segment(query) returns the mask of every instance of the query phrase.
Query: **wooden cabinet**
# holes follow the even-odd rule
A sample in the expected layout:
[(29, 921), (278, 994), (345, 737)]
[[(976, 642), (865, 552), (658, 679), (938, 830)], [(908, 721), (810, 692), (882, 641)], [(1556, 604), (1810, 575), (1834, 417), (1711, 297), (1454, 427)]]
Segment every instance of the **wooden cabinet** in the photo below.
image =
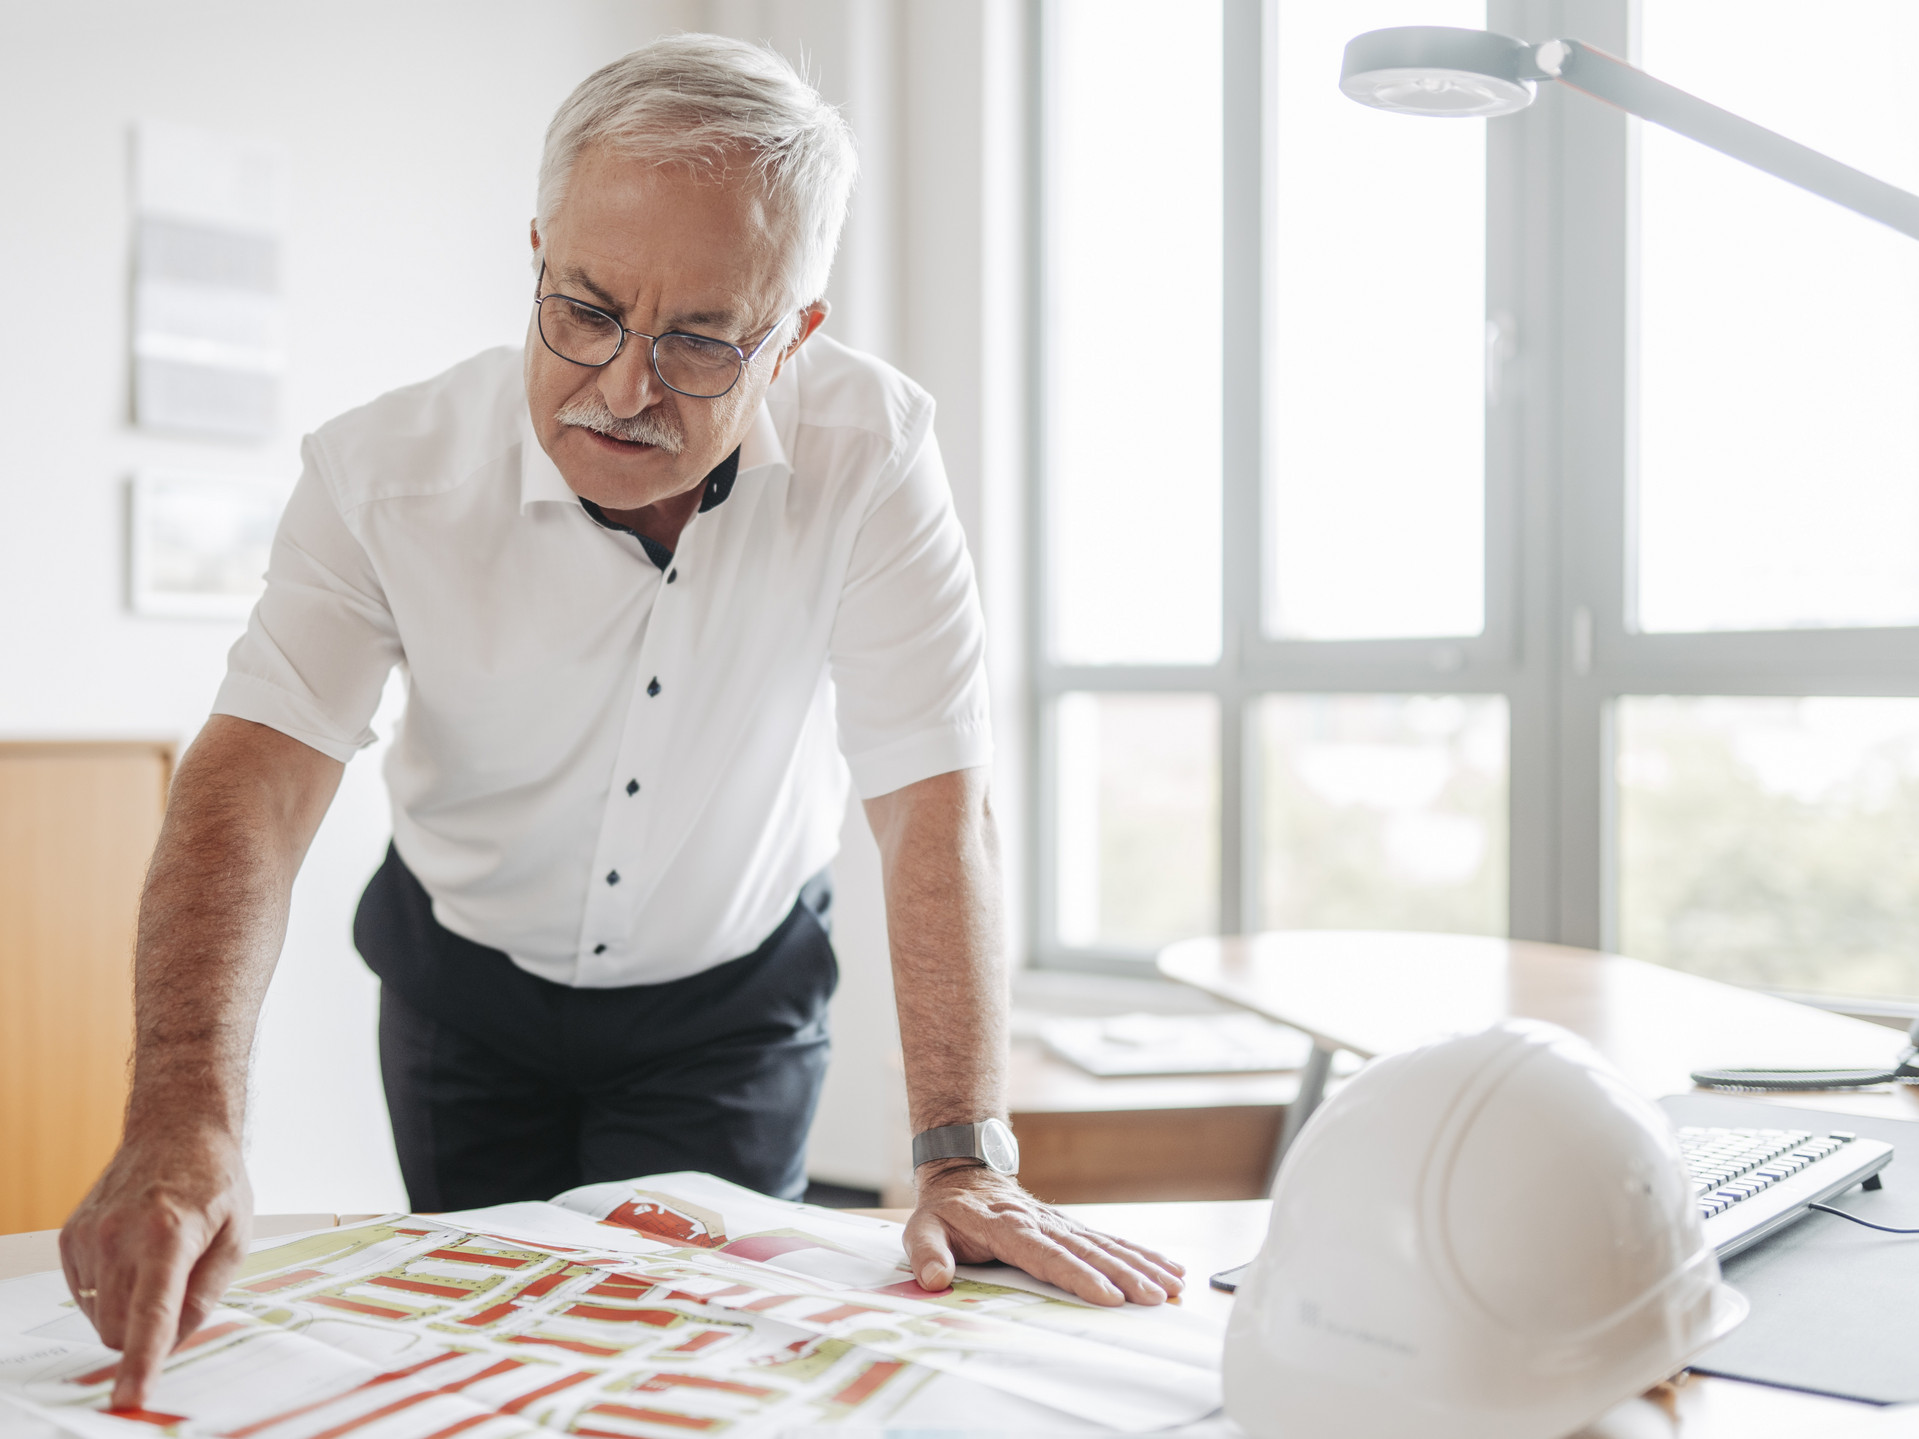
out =
[(159, 832), (172, 766), (171, 745), (143, 742), (75, 742), (71, 743), (0, 743), (0, 1234), (58, 1226), (85, 1192), (118, 1143), (125, 1094), (132, 1025), (131, 966), (138, 902), (146, 867)]

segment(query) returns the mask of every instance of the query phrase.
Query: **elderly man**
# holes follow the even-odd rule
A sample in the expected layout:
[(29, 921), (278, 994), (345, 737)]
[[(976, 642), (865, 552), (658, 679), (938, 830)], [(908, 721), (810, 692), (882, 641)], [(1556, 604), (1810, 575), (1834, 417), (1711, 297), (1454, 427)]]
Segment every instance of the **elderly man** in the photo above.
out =
[(545, 142), (531, 242), (538, 280), (524, 349), (489, 352), (329, 423), (309, 440), (259, 603), (206, 726), (181, 765), (141, 909), (133, 1088), (122, 1147), (64, 1232), (66, 1276), (106, 1343), (123, 1349), (114, 1403), (137, 1406), (160, 1360), (216, 1303), (246, 1249), (251, 1202), (240, 1150), (248, 1054), (301, 860), (396, 663), (406, 670), (408, 707), (388, 763), (395, 843), (362, 900), (355, 941), (380, 981), (383, 1079), (411, 1202), (428, 1211), (543, 1197), (577, 1184), (673, 1169), (704, 1169), (776, 1194), (795, 1195), (826, 1057), (825, 1010), (837, 973), (825, 932), (826, 884), (850, 772), (879, 842), (916, 1152), (919, 1204), (905, 1235), (921, 1283), (943, 1287), (957, 1261), (1008, 1260), (1098, 1303), (1158, 1302), (1182, 1287), (1171, 1261), (1076, 1225), (1020, 1190), (1003, 1128), (1004, 984), (980, 613), (922, 392), (887, 366), (815, 334), (855, 167), (844, 122), (772, 52), (710, 36), (678, 36), (636, 52), (590, 76), (558, 112)]

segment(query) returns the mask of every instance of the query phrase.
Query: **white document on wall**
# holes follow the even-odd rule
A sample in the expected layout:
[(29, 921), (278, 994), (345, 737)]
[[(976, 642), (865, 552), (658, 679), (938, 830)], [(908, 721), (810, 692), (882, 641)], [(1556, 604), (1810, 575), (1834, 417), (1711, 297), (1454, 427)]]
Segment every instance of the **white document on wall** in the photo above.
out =
[(766, 1439), (798, 1427), (1145, 1433), (1190, 1424), (1218, 1408), (1221, 1325), (1177, 1307), (1106, 1309), (1084, 1304), (1015, 1270), (963, 1268), (950, 1290), (929, 1293), (910, 1277), (897, 1224), (768, 1198), (706, 1175), (681, 1173), (572, 1190), (550, 1203), (515, 1204), (428, 1219), (397, 1215), (257, 1246), (222, 1307), (166, 1365), (141, 1412), (107, 1411), (118, 1355), (102, 1346), (56, 1271), (0, 1283), (0, 1408), (83, 1439), (153, 1439), (156, 1429), (187, 1439), (492, 1439), (568, 1432), (592, 1439), (679, 1439), (700, 1434)]
[(288, 494), (283, 484), (234, 476), (151, 469), (136, 473), (130, 484), (129, 601), (135, 613), (168, 617), (245, 619), (264, 588), (271, 546)]
[(280, 147), (259, 138), (232, 136), (169, 123), (146, 121), (134, 127), (134, 265), (132, 354), (135, 419), (143, 427), (254, 439), (269, 436), (275, 427), (286, 346), (282, 250), (288, 206), (287, 164)]

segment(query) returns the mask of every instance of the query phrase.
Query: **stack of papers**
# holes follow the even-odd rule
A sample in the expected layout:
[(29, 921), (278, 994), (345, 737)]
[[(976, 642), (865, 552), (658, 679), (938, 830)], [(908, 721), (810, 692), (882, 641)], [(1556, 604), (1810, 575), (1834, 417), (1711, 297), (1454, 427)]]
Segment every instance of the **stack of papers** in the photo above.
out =
[(1305, 1065), (1313, 1044), (1308, 1036), (1299, 1030), (1270, 1022), (1254, 1014), (1170, 1015), (1136, 1013), (1104, 1018), (1064, 1018), (1049, 1020), (1039, 1027), (1040, 1038), (1058, 1055), (1100, 1077), (1226, 1073), (1296, 1070)]
[(706, 1175), (682, 1173), (574, 1189), (550, 1203), (513, 1204), (430, 1219), (398, 1215), (258, 1246), (222, 1306), (166, 1365), (141, 1412), (107, 1412), (117, 1354), (103, 1347), (56, 1271), (0, 1283), (0, 1416), (10, 1409), (22, 1431), (98, 1439), (155, 1439), (156, 1433), (226, 1439), (492, 1439), (567, 1433), (602, 1439), (771, 1436), (802, 1426), (1140, 1432), (1184, 1426), (1217, 1408), (1221, 1325), (1177, 1308), (1091, 1307), (1015, 1270), (965, 1268), (948, 1291), (924, 1291), (905, 1268), (898, 1224), (770, 1199)]

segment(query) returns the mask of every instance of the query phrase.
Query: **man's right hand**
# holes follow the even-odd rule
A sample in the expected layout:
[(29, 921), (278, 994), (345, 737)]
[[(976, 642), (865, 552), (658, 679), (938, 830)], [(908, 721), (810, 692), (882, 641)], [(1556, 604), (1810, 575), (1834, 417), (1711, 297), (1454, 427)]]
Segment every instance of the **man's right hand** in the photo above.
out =
[(293, 880), (339, 782), (343, 764), (275, 730), (230, 716), (214, 715), (180, 762), (142, 898), (135, 957), (135, 1043), (131, 1093), (122, 1145), (61, 1234), (62, 1264), (76, 1299), (106, 1345), (122, 1351), (111, 1402), (117, 1408), (141, 1408), (160, 1364), (217, 1304), (247, 1252), (253, 1204), (241, 1153), (247, 1069), (257, 1017), (283, 941)]
[(130, 1122), (128, 1138), (63, 1229), (60, 1241), (62, 1263), (69, 1286), (106, 1346), (121, 1350), (112, 1397), (113, 1409), (140, 1409), (162, 1361), (200, 1326), (219, 1301), (247, 1253), (253, 1201), (237, 1137), (215, 1124), (191, 1123), (140, 1133)]

